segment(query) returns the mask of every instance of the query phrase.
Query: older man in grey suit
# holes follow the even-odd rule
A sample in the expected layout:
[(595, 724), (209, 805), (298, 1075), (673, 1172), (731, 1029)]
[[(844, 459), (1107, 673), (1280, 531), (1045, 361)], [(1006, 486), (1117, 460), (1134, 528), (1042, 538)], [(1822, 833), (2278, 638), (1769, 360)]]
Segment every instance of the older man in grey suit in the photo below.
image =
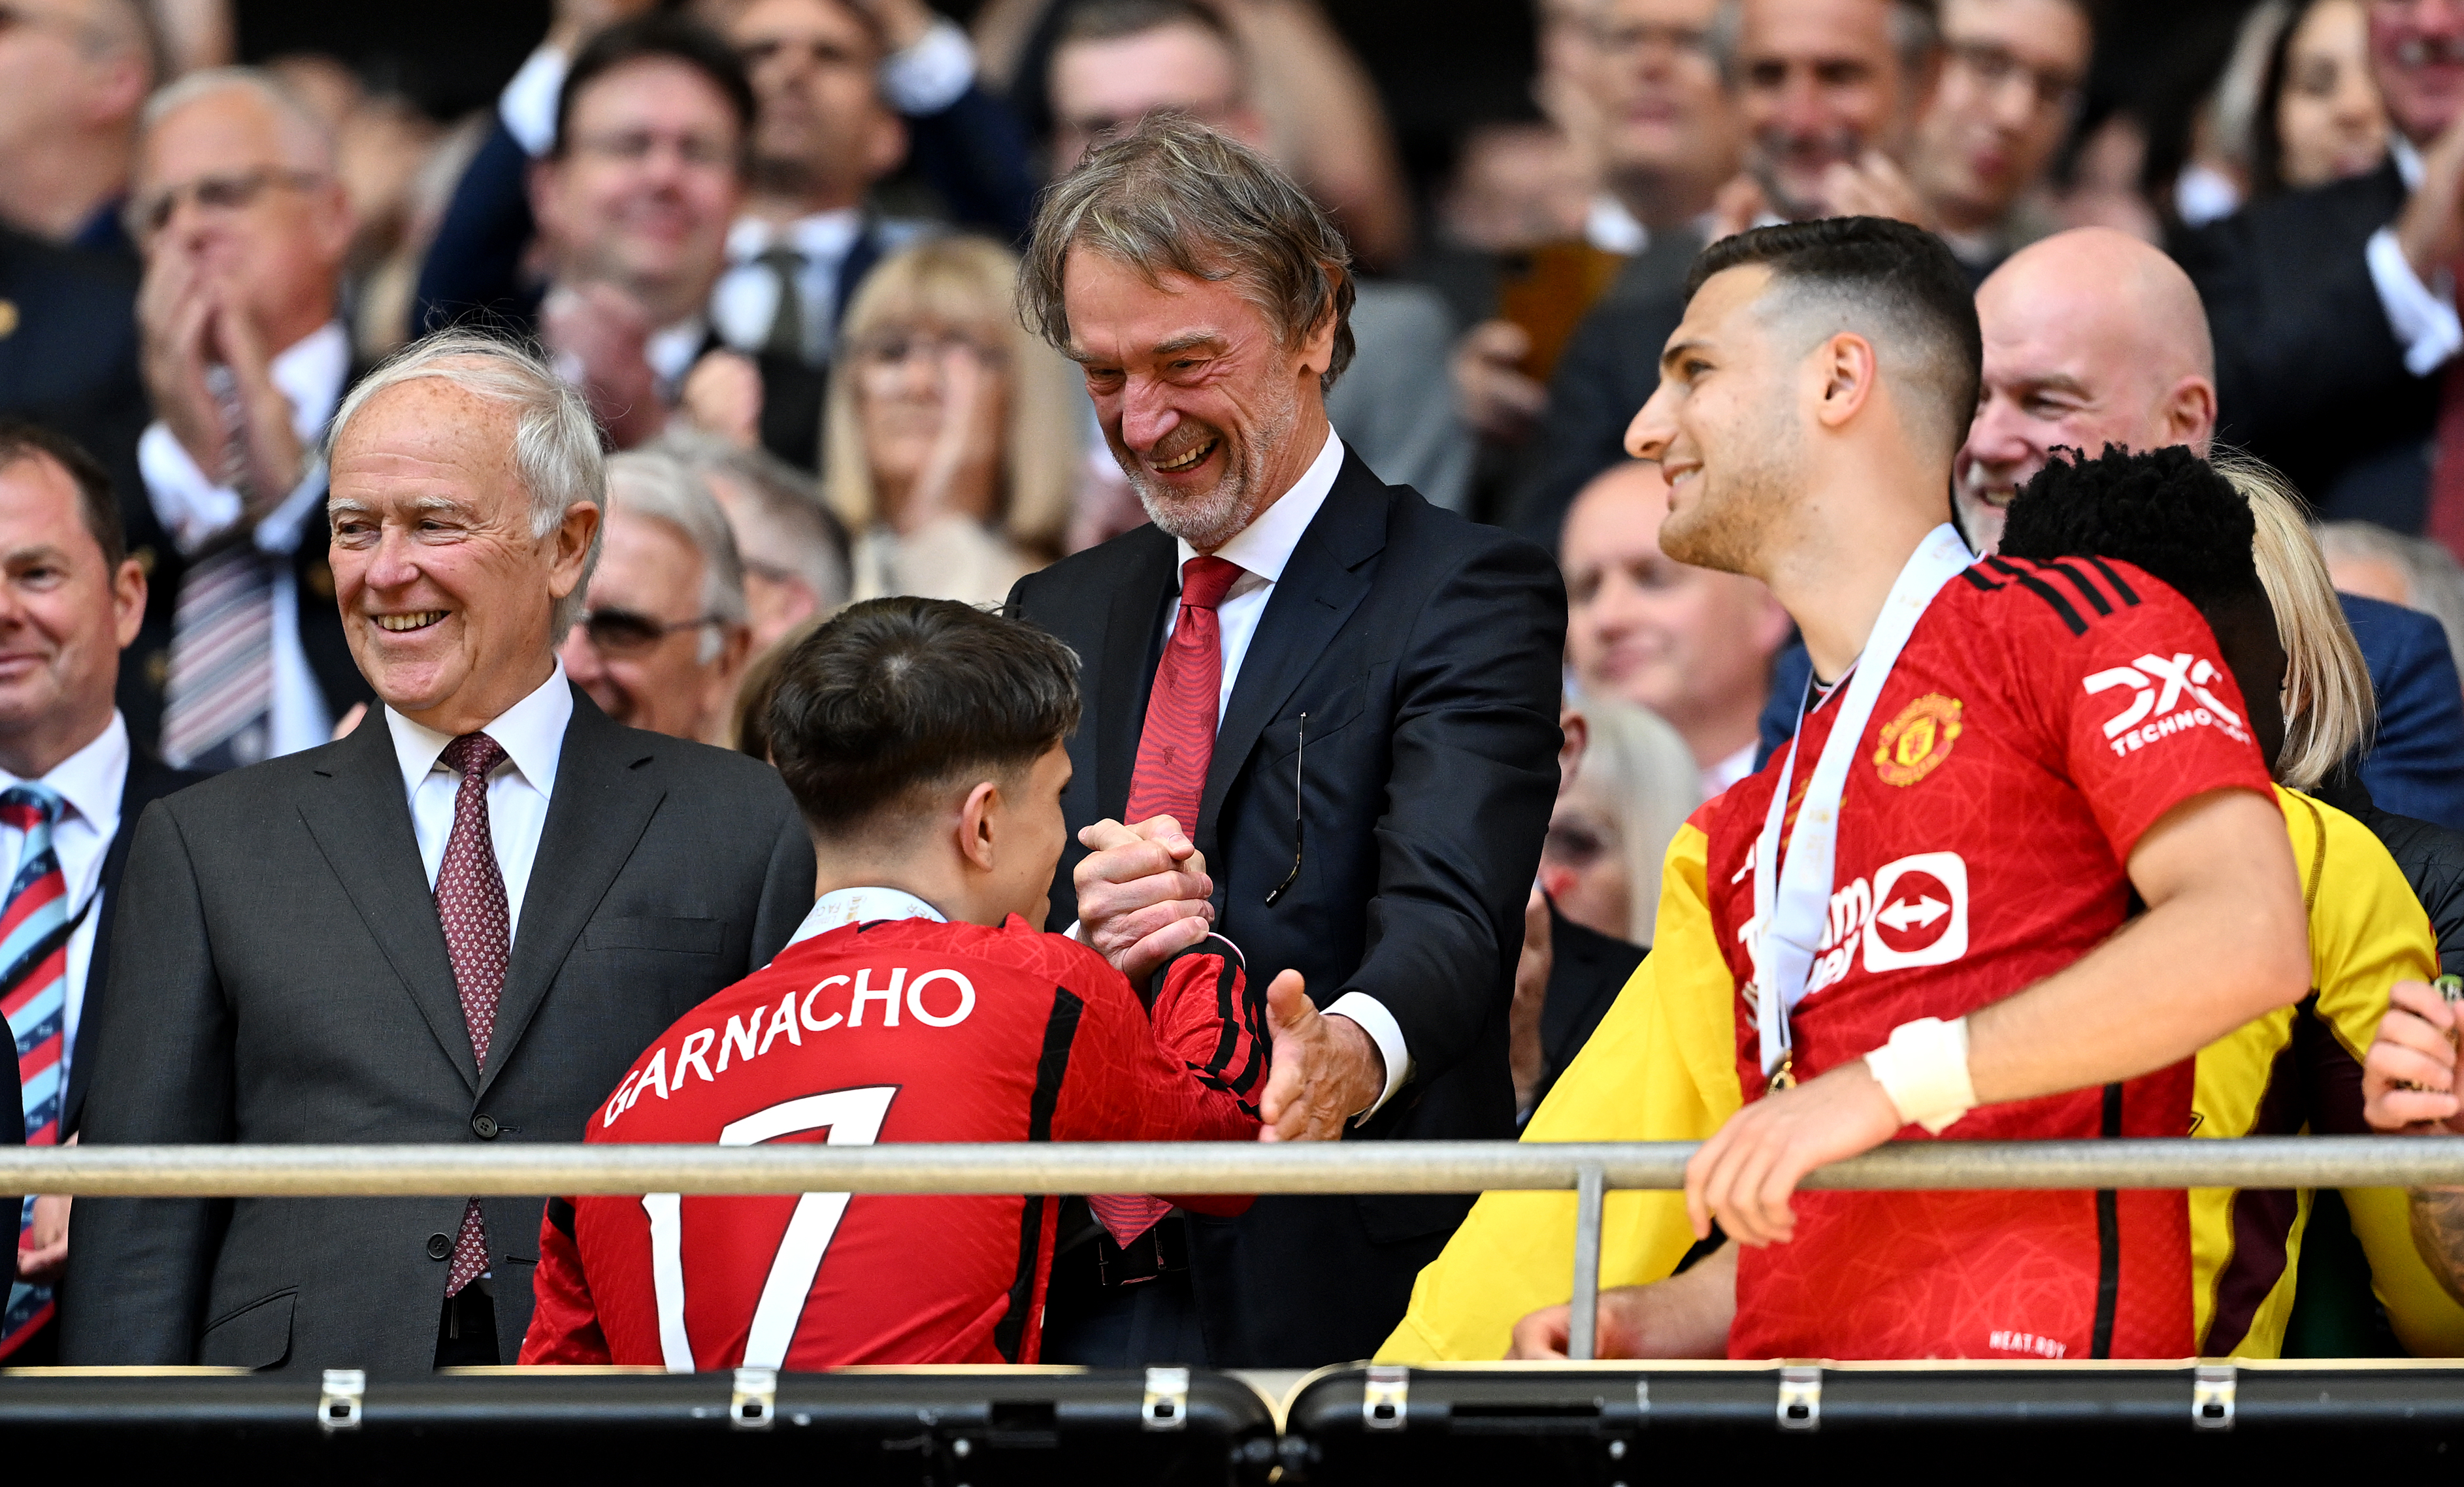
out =
[[(330, 513), (338, 600), (354, 654), (385, 706), (343, 740), (226, 776), (147, 809), (131, 850), (83, 1136), (86, 1142), (569, 1142), (644, 1044), (685, 1011), (770, 959), (811, 905), (815, 860), (792, 801), (774, 772), (740, 755), (617, 726), (563, 676), (555, 649), (584, 591), (603, 522), (604, 466), (588, 410), (541, 362), (502, 343), (451, 334), (417, 344), (360, 385), (334, 420)], [(542, 1198), (333, 1200), (107, 1200), (77, 1206), (64, 1362), (405, 1371), (513, 1358), (528, 1325)]]

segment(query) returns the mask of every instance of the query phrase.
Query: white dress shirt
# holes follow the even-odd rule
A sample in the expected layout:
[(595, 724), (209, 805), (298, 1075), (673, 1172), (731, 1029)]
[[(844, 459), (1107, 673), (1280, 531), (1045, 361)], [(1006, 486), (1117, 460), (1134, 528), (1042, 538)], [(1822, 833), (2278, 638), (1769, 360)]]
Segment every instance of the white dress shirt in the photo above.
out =
[(728, 266), (713, 289), (712, 317), (721, 338), (734, 349), (750, 352), (764, 348), (779, 308), (779, 278), (758, 257), (783, 242), (803, 256), (797, 275), (802, 318), (801, 337), (805, 356), (818, 361), (828, 356), (841, 291), (842, 271), (864, 228), (863, 212), (851, 208), (810, 214), (781, 226), (755, 217), (740, 218), (731, 228), (725, 248)]
[[(2365, 250), (2368, 271), (2394, 338), (2405, 348), (2407, 368), (2417, 377), (2428, 377), (2464, 348), (2464, 319), (2458, 317), (2453, 273), (2442, 266), (2426, 284), (2406, 257), (2391, 223), (2373, 233)], [(2389, 153), (2409, 192), (2419, 190), (2425, 166), (2417, 149), (2399, 134), (2389, 136)]]
[[(116, 709), (107, 727), (93, 740), (36, 780), (59, 794), (66, 805), (53, 832), (53, 847), (63, 875), (70, 915), (85, 914), (67, 941), (61, 1055), (57, 1063), (26, 1088), (29, 1104), (65, 1090), (75, 1054), (99, 910), (99, 881), (111, 842), (118, 832), (131, 753), (125, 722)], [(13, 882), (24, 845), (24, 833), (13, 825), (0, 825), (0, 885)], [(0, 769), (0, 790), (26, 781)]]
[(1647, 251), (1650, 243), (1650, 230), (1613, 194), (1603, 192), (1594, 196), (1587, 208), (1583, 235), (1589, 246), (1598, 251), (1628, 256), (1638, 255)]
[[(293, 428), (310, 457), (300, 484), (254, 528), (254, 543), (264, 555), (286, 558), (297, 552), (307, 523), (316, 517), (328, 481), (319, 447), (341, 400), (350, 365), (350, 343), (341, 321), (330, 322), (275, 356), (269, 367), (271, 382), (293, 405)], [(245, 502), (239, 492), (205, 474), (164, 423), (157, 420), (144, 430), (138, 447), (139, 468), (155, 514), (183, 553), (192, 555), (238, 522)], [(273, 673), (269, 756), (294, 753), (330, 740), (333, 718), (299, 642), (299, 600), (295, 573), (288, 561), (274, 564), (271, 659)]]
[[(573, 702), (561, 660), (546, 682), (480, 730), (505, 749), (508, 757), (490, 774), (487, 796), (492, 843), (506, 888), (510, 944), (515, 936), (549, 806)], [(427, 882), (433, 890), (451, 832), (460, 776), (440, 760), (451, 737), (416, 723), (386, 706), (384, 714), (397, 753)]]
[[(1343, 464), (1345, 447), (1328, 426), (1319, 453), (1298, 481), (1214, 555), (1243, 569), (1217, 609), (1222, 658), (1218, 715), (1220, 725), (1261, 618), (1297, 545), (1328, 497)], [(1410, 1073), (1409, 1053), (1398, 1023), (1378, 999), (1357, 991), (1347, 993), (1323, 1009), (1326, 1015), (1346, 1017), (1361, 1027), (1377, 1046), (1384, 1060), (1385, 1084), (1375, 1102), (1358, 1114), (1364, 1120), (1388, 1101)], [(1177, 543), (1176, 592), (1180, 566), (1198, 554), (1186, 541)], [(1166, 616), (1167, 640), (1177, 625), (1177, 604)]]

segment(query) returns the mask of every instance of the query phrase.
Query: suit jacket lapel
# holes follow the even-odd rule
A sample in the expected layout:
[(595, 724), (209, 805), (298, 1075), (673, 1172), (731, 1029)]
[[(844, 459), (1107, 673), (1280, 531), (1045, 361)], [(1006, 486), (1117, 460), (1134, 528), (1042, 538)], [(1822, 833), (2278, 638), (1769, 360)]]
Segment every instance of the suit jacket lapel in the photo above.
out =
[(576, 686), (574, 709), (559, 762), (554, 791), (524, 899), (500, 1005), (492, 1033), (488, 1066), (477, 1086), (482, 1095), (509, 1058), (585, 925), (628, 858), (665, 793), (654, 763), (655, 739), (615, 724)]
[(1324, 504), (1309, 524), (1272, 592), (1243, 657), (1211, 757), (1195, 842), (1212, 861), (1218, 856), (1218, 820), (1223, 798), (1265, 727), (1311, 669), (1369, 589), (1369, 579), (1357, 571), (1385, 542), (1388, 490), (1347, 447), (1345, 462)]
[(1133, 773), (1163, 607), (1174, 589), (1174, 540), (1151, 525), (1121, 539), (1132, 546), (1132, 570), (1113, 589), (1100, 652), (1100, 672), (1093, 680), (1094, 709), (1088, 725), (1098, 730), (1094, 739), (1099, 815), (1122, 820)]
[(327, 748), (315, 770), (317, 780), (298, 797), (298, 811), (326, 861), (448, 1056), (474, 1091), (478, 1085), (478, 1070), (433, 895), (425, 874), (390, 730), (373, 716), (344, 739)]

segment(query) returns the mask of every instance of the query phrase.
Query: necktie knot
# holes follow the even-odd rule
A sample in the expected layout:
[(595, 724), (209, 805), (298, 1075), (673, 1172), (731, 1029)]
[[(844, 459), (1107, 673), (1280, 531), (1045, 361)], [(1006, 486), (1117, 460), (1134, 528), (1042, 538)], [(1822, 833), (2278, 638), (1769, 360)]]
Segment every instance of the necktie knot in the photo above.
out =
[(1211, 555), (1191, 558), (1183, 566), (1182, 604), (1210, 611), (1217, 608), (1244, 570), (1227, 560)]
[(508, 754), (500, 744), (484, 733), (473, 733), (455, 737), (444, 750), (442, 757), (447, 766), (466, 778), (483, 778)]
[(56, 823), (64, 808), (63, 798), (47, 786), (33, 782), (21, 782), (0, 793), (0, 820), (22, 830), (38, 826), (49, 827)]

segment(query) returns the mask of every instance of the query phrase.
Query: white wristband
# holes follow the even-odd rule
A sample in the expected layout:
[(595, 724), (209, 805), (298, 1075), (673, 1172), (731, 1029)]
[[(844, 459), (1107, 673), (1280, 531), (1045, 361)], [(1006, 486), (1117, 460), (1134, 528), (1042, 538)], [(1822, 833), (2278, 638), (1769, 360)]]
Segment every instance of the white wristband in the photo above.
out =
[(1897, 1026), (1886, 1044), (1868, 1053), (1864, 1060), (1904, 1124), (1921, 1125), (1929, 1132), (1938, 1135), (1977, 1103), (1969, 1077), (1968, 1033), (1965, 1018), (1947, 1022), (1927, 1017)]

